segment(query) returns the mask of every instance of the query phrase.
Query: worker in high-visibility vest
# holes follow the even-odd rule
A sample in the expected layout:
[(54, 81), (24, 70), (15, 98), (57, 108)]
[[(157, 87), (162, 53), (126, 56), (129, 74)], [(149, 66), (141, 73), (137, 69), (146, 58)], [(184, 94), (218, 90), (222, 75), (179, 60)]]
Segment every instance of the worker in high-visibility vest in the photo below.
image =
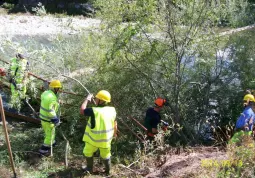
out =
[(18, 53), (16, 56), (16, 58), (12, 58), (10, 64), (8, 71), (8, 76), (10, 84), (12, 96), (11, 94), (11, 103), (16, 106), (18, 101), (21, 100), (25, 99), (26, 95), (27, 88), (26, 86), (28, 82), (28, 70), (29, 64), (28, 62), (22, 54)]
[(93, 155), (99, 148), (100, 152), (100, 156), (102, 157), (105, 167), (105, 172), (108, 176), (110, 174), (111, 162), (111, 142), (114, 136), (116, 138), (117, 128), (116, 115), (116, 111), (114, 107), (106, 105), (111, 101), (111, 96), (109, 92), (105, 90), (100, 90), (95, 97), (96, 106), (94, 107), (87, 108), (88, 102), (91, 102), (93, 95), (89, 94), (85, 99), (83, 103), (80, 108), (80, 112), (81, 114), (89, 117), (83, 138), (85, 145), (83, 152), (86, 158), (87, 164), (87, 168), (85, 169), (86, 173), (93, 173)]
[(40, 112), (39, 116), (41, 120), (41, 124), (44, 131), (45, 136), (44, 137), (44, 142), (39, 151), (42, 155), (44, 155), (48, 156), (51, 149), (51, 146), (55, 146), (56, 143), (55, 138), (55, 126), (59, 124), (60, 120), (58, 115), (59, 105), (58, 96), (61, 91), (62, 87), (62, 83), (58, 80), (54, 80), (50, 82), (49, 86), (49, 90), (44, 91), (41, 96), (41, 101)]
[(148, 140), (153, 141), (155, 136), (158, 132), (158, 126), (161, 122), (163, 124), (162, 128), (165, 132), (167, 129), (167, 127), (170, 125), (166, 122), (161, 120), (160, 112), (162, 108), (166, 105), (167, 105), (167, 100), (159, 97), (154, 102), (155, 106), (147, 109), (146, 114), (144, 121), (144, 125), (147, 129), (146, 133), (147, 137)]

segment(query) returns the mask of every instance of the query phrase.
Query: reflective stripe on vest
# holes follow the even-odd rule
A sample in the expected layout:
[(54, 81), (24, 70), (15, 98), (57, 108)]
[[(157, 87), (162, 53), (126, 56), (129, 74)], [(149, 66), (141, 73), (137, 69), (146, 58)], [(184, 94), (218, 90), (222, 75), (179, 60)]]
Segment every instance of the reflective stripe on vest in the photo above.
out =
[(53, 91), (49, 90), (43, 92), (41, 96), (41, 104), (39, 117), (42, 118), (40, 119), (47, 122), (48, 120), (50, 123), (51, 119), (58, 117), (57, 116), (56, 112), (57, 113), (59, 106), (57, 97)]
[(39, 108), (47, 112), (51, 112), (55, 110), (49, 109), (50, 110), (43, 108), (42, 106)]
[[(91, 130), (92, 133), (96, 134), (107, 133), (115, 130), (113, 129), (115, 128), (110, 128), (112, 129), (98, 131)], [(86, 125), (90, 128), (91, 128), (91, 124), (89, 123)]]
[(94, 115), (95, 115), (95, 122), (96, 124), (94, 129), (91, 129), (91, 118), (89, 118), (88, 123), (86, 127), (85, 132), (83, 137), (83, 141), (87, 142), (92, 145), (99, 148), (109, 148), (111, 145), (111, 141), (113, 137), (114, 131), (114, 124), (116, 116), (116, 111), (114, 107), (106, 106), (102, 107), (92, 107)]
[(89, 135), (89, 133), (85, 132), (84, 134), (88, 136), (91, 140), (98, 143), (103, 142), (107, 142), (112, 140), (113, 136), (111, 138), (105, 139), (100, 139), (102, 140), (98, 139), (100, 140), (95, 140), (94, 138)]

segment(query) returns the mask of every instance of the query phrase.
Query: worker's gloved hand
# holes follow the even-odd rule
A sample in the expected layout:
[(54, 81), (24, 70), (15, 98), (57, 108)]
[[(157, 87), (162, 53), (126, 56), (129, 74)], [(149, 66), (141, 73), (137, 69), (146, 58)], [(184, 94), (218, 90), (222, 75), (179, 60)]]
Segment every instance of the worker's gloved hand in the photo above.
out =
[(55, 124), (55, 125), (59, 125), (60, 121), (58, 117), (54, 117), (56, 118), (51, 119), (51, 122)]
[(22, 84), (16, 84), (16, 86), (17, 90), (21, 90), (22, 88)]
[(87, 95), (86, 100), (91, 101), (93, 97), (93, 94), (88, 94), (88, 97)]
[(161, 120), (161, 121), (163, 124), (163, 125), (167, 127), (168, 125), (169, 127), (169, 123), (166, 122)]

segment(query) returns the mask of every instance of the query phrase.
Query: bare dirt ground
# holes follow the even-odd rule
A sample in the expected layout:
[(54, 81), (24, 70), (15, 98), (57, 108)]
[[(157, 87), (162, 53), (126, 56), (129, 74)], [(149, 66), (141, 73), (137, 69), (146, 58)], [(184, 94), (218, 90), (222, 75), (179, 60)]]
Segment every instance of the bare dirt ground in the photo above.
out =
[(198, 177), (198, 173), (202, 168), (203, 164), (202, 163), (203, 160), (211, 160), (220, 162), (222, 160), (227, 160), (226, 152), (222, 151), (221, 152), (218, 148), (212, 147), (201, 147), (197, 148), (191, 148), (190, 152), (186, 152), (182, 153), (179, 155), (166, 155), (164, 159), (165, 159), (165, 163), (158, 167), (153, 168), (149, 171), (152, 172), (148, 174), (144, 177), (150, 178), (157, 177), (169, 177), (174, 178), (187, 177)]

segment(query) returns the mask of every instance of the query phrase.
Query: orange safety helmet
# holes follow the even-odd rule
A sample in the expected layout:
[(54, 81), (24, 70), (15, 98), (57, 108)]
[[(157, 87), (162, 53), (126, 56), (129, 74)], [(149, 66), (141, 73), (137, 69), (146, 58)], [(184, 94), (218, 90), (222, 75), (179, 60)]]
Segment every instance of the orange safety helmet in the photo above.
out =
[(155, 105), (159, 107), (163, 107), (167, 102), (167, 100), (159, 97), (160, 98), (158, 98), (154, 101)]

